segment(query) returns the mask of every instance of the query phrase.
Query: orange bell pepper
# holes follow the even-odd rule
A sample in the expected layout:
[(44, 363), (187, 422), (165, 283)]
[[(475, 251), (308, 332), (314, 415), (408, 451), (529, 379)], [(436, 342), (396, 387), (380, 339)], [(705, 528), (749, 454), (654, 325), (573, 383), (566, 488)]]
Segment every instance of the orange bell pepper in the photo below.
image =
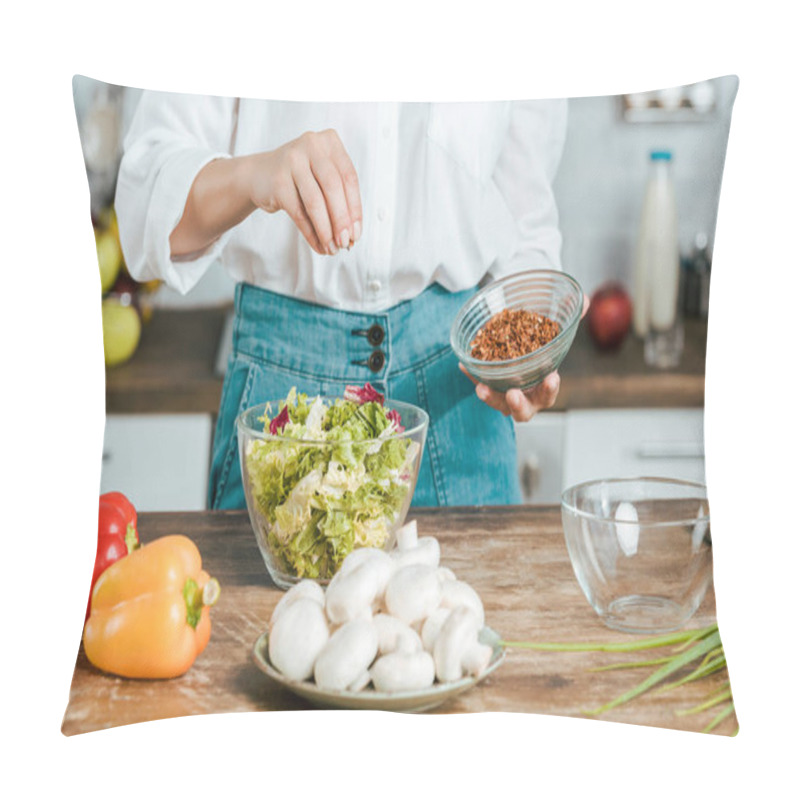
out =
[(207, 645), (211, 631), (209, 608), (219, 597), (219, 584), (202, 569), (201, 556), (195, 544), (185, 536), (171, 535), (154, 540), (109, 566), (99, 577), (92, 592), (91, 612), (84, 629), (83, 642), (88, 661), (103, 671), (130, 678), (172, 678), (184, 674)]

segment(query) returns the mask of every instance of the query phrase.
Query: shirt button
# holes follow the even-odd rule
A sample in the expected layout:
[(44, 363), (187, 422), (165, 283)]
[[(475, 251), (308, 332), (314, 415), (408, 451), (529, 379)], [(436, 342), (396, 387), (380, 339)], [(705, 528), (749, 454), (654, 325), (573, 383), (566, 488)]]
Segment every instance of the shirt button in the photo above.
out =
[(372, 346), (376, 347), (382, 343), (385, 333), (383, 327), (377, 323), (372, 325), (367, 332), (367, 340)]
[(373, 279), (368, 284), (368, 289), (371, 293), (376, 294), (381, 291), (382, 285), (380, 281)]
[(386, 213), (385, 209), (382, 207), (378, 209), (377, 213), (377, 217), (379, 221), (384, 221), (386, 217)]
[(385, 354), (380, 350), (374, 350), (370, 355), (368, 361), (368, 366), (370, 370), (376, 373), (380, 371), (384, 367), (385, 361)]

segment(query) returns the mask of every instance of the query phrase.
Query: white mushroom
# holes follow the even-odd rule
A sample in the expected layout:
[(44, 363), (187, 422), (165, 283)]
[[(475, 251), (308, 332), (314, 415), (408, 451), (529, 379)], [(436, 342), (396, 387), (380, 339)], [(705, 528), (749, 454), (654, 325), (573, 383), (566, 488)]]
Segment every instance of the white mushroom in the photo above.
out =
[(286, 607), (276, 620), (270, 632), (268, 649), (270, 661), (281, 673), (294, 680), (306, 680), (312, 676), (316, 659), (328, 642), (330, 637), (327, 621), (322, 606), (314, 599), (307, 597), (300, 597)]
[(365, 616), (365, 609), (371, 613), (371, 608), (378, 592), (380, 576), (379, 571), (374, 567), (374, 563), (372, 559), (365, 561), (346, 573), (337, 573), (331, 581), (327, 590), (325, 604), (325, 609), (330, 621), (335, 624), (342, 624), (357, 618)]
[(452, 570), (441, 566), (439, 542), (433, 537), (420, 537), (414, 520), (396, 531), (396, 547), (390, 554), (378, 548), (357, 548), (347, 556), (325, 591), (315, 581), (303, 580), (290, 589), (275, 607), (270, 619), (269, 657), (274, 666), (290, 678), (301, 680), (312, 678), (321, 689), (360, 692), (372, 683), (378, 691), (391, 692), (425, 689), (437, 679), (444, 683), (484, 671), (491, 658), (492, 648), (481, 643), (478, 636), (484, 621), (484, 607), (475, 589), (457, 578)]
[(438, 578), (434, 567), (418, 564), (413, 564), (402, 568), (395, 572), (387, 586), (385, 596), (385, 603), (388, 613), (409, 625), (420, 623), (438, 607), (442, 594), (442, 586)]
[(441, 582), (456, 580), (456, 575), (450, 568), (441, 566), (437, 569), (437, 574)]
[(396, 567), (395, 563), (388, 553), (383, 550), (375, 548), (358, 548), (350, 553), (344, 560), (339, 570), (334, 577), (330, 585), (334, 584), (340, 576), (348, 575), (368, 564), (370, 569), (375, 570), (377, 577), (377, 584), (376, 593), (372, 603), (373, 609), (376, 610), (382, 604), (386, 586)]
[(393, 652), (414, 652), (422, 649), (422, 642), (418, 633), (405, 623), (393, 616), (381, 613), (374, 616), (373, 621), (378, 637), (378, 652), (380, 656)]
[(374, 659), (377, 652), (377, 633), (371, 621), (360, 619), (356, 619), (345, 624), (333, 634), (318, 656), (314, 665), (314, 678), (320, 688), (331, 690), (345, 690), (348, 686), (355, 685)]
[(378, 691), (385, 692), (394, 692), (418, 690), (426, 688), (432, 685), (435, 677), (435, 669), (433, 657), (427, 652), (421, 650), (412, 653), (395, 652), (379, 657), (370, 670), (372, 681)]
[(366, 688), (371, 681), (371, 676), (369, 670), (364, 670), (347, 688), (348, 691), (353, 692), (358, 692)]
[[(359, 610), (353, 619), (359, 619), (371, 622), (373, 618), (373, 612), (370, 606), (366, 606)], [(347, 622), (339, 623), (334, 623), (329, 620), (329, 627), (331, 634), (343, 626)], [(346, 620), (349, 622), (353, 620)]]
[(442, 682), (451, 682), (459, 679), (466, 674), (477, 675), (487, 666), (491, 658), (492, 649), (487, 645), (481, 644), (478, 639), (479, 626), (474, 611), (464, 605), (452, 610), (444, 623), (438, 636), (435, 641), (433, 654), (436, 670), (436, 677)]
[(353, 550), (345, 557), (335, 575), (342, 575), (346, 574), (354, 569), (366, 560), (372, 557), (373, 552), (378, 552), (377, 548), (365, 547), (361, 547)]
[(363, 547), (355, 549), (349, 553), (343, 561), (337, 573), (338, 574), (346, 574), (366, 562), (375, 559), (381, 564), (385, 570), (392, 571), (394, 566), (390, 559), (389, 553), (381, 549), (369, 547)]
[(478, 594), (470, 585), (463, 581), (456, 580), (454, 581), (445, 581), (442, 585), (442, 595), (441, 606), (451, 610), (460, 606), (466, 606), (473, 610), (478, 618), (479, 628), (483, 628), (485, 617), (484, 610), (482, 602)]
[(438, 541), (432, 537), (421, 537), (417, 541), (415, 546), (407, 549), (396, 549), (391, 551), (390, 555), (398, 569), (407, 566), (414, 564), (421, 564), (432, 567), (438, 567), (440, 558), (440, 547)]
[(451, 613), (451, 609), (440, 606), (426, 619), (422, 627), (421, 634), (422, 647), (428, 652), (432, 653), (434, 648), (435, 641), (438, 636), (442, 626)]
[(396, 545), (397, 549), (402, 551), (411, 549), (416, 546), (418, 539), (418, 530), (416, 520), (412, 520), (401, 527), (396, 534)]
[(324, 607), (325, 601), (325, 594), (323, 589), (319, 584), (312, 580), (308, 579), (303, 579), (292, 587), (283, 595), (274, 609), (270, 619), (269, 628), (271, 631), (277, 619), (285, 609), (296, 601), (301, 598), (307, 598), (315, 600), (320, 606)]
[(472, 676), (477, 676), (484, 671), (490, 662), (493, 650), (491, 646), (481, 643), (476, 636), (475, 643), (467, 650), (462, 661), (462, 667), (464, 674)]

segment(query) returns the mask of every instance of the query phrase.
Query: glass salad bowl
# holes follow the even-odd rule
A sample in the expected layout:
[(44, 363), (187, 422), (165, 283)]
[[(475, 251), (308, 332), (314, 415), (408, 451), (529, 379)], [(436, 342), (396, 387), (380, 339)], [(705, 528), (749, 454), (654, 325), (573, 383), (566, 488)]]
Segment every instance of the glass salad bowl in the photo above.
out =
[(359, 399), (357, 389), (355, 395), (309, 397), (292, 393), (284, 400), (266, 402), (243, 411), (237, 419), (238, 449), (247, 508), (262, 557), (274, 583), (285, 589), (307, 577), (326, 584), (352, 549), (365, 546), (391, 549), (396, 531), (404, 522), (413, 496), (423, 452), (429, 419), (425, 411), (411, 404), (387, 400), (373, 392), (380, 401)]
[(708, 502), (705, 487), (695, 483), (664, 478), (633, 478), (589, 481), (569, 488), (562, 494), (562, 521), (569, 555), (575, 575), (585, 596), (607, 626), (624, 632), (650, 634), (677, 630), (690, 619), (702, 601), (712, 578), (712, 551)]
[[(583, 292), (577, 281), (566, 273), (556, 270), (532, 270), (513, 274), (487, 285), (467, 301), (455, 317), (450, 333), (451, 346), (459, 360), (473, 378), (495, 390), (504, 393), (513, 387), (526, 391), (539, 383), (549, 374), (558, 368), (572, 345), (583, 310)], [(472, 357), (472, 344), (480, 330), (496, 315), (506, 309), (513, 311), (526, 310), (545, 316), (557, 324), (559, 332), (551, 341), (526, 355), (506, 360), (488, 361)]]

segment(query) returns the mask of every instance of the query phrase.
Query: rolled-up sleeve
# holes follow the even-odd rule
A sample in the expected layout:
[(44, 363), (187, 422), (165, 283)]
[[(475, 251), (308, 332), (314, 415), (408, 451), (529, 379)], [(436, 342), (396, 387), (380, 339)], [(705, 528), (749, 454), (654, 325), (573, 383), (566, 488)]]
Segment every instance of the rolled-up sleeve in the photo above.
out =
[(140, 281), (160, 279), (184, 295), (195, 285), (213, 262), (217, 260), (230, 234), (230, 230), (202, 251), (178, 258), (171, 257), (169, 238), (182, 216), (191, 187), (199, 171), (212, 160), (230, 157), (234, 123), (235, 99), (164, 93), (143, 92), (124, 143), (124, 152), (118, 176), (115, 201), (122, 247), (127, 267), (133, 277)]
[(561, 268), (561, 238), (558, 211), (552, 186), (562, 154), (566, 134), (567, 100), (540, 100), (513, 103), (507, 137), (493, 174), (493, 180), (501, 193), (514, 220), (518, 236), (516, 245), (509, 257), (495, 263), (491, 271), (493, 277), (498, 278), (523, 269), (540, 268)]

